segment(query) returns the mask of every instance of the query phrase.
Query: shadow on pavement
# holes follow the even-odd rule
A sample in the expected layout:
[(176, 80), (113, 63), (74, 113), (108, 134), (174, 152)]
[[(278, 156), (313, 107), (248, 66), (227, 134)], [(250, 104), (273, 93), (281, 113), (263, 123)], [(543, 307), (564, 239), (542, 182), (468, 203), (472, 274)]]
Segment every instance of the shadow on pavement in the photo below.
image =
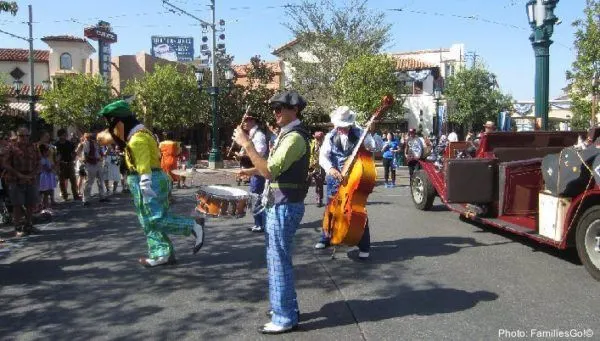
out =
[[(300, 330), (312, 330), (335, 327), (344, 324), (351, 324), (369, 321), (379, 321), (413, 315), (426, 316), (451, 313), (465, 310), (475, 307), (479, 302), (492, 301), (498, 298), (497, 294), (486, 291), (469, 292), (464, 290), (437, 288), (422, 290), (406, 290), (392, 297), (372, 300), (358, 300), (340, 301), (326, 304), (317, 312), (301, 314)], [(339, 312), (349, 307), (354, 313), (355, 320), (337, 318)]]

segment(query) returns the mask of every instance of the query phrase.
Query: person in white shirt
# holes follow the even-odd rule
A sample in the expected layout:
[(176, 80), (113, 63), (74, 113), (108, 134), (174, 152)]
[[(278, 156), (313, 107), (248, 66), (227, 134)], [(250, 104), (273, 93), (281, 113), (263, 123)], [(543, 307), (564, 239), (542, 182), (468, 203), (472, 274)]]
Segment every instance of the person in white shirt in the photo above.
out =
[[(341, 172), (345, 161), (352, 153), (360, 137), (363, 133), (363, 129), (355, 125), (356, 113), (352, 111), (346, 105), (338, 108), (331, 113), (331, 121), (335, 128), (326, 135), (320, 150), (319, 161), (322, 168), (326, 171), (327, 204), (337, 192), (340, 184), (343, 179)], [(359, 252), (359, 259), (366, 259), (369, 257), (370, 243), (370, 234), (367, 220), (367, 224), (362, 238), (358, 244)], [(376, 143), (371, 134), (367, 134), (363, 142), (364, 147), (370, 151), (376, 151)], [(323, 249), (330, 246), (329, 236), (322, 233), (321, 238), (315, 246), (315, 249)]]
[[(268, 154), (268, 146), (266, 136), (262, 130), (259, 127), (257, 118), (251, 115), (246, 115), (242, 122), (242, 128), (249, 136), (257, 153), (263, 158), (267, 158)], [(263, 209), (260, 200), (257, 200), (253, 211), (254, 213), (254, 226), (248, 228), (249, 231), (254, 232), (264, 232), (264, 218)], [(259, 195), (263, 194), (265, 183), (265, 179), (262, 175), (255, 174), (250, 177), (250, 192)], [(241, 155), (247, 157), (245, 152), (243, 149)]]
[(458, 137), (457, 133), (453, 130), (448, 136), (448, 142), (456, 142), (458, 141)]

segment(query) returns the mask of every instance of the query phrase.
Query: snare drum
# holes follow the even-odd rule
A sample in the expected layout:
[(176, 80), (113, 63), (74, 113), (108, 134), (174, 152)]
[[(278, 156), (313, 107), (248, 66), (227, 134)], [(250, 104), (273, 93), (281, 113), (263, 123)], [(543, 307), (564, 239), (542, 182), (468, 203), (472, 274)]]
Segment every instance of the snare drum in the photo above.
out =
[(230, 218), (239, 218), (245, 216), (250, 197), (249, 193), (241, 189), (223, 186), (212, 185), (214, 186), (201, 186), (196, 195), (197, 203), (196, 210), (205, 215), (213, 217)]

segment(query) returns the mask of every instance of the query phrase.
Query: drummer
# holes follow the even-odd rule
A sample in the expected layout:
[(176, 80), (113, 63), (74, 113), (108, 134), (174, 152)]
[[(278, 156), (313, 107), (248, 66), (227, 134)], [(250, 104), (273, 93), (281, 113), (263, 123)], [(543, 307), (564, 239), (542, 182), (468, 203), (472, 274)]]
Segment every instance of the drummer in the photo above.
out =
[[(266, 137), (264, 133), (259, 127), (257, 118), (251, 114), (247, 114), (243, 119), (241, 127), (244, 132), (248, 135), (252, 142), (256, 151), (261, 158), (266, 158), (268, 155), (268, 147)], [(254, 226), (248, 228), (249, 231), (254, 232), (264, 232), (264, 219), (263, 208), (260, 200), (257, 200), (254, 209)], [(250, 175), (250, 192), (260, 196), (263, 193), (265, 184), (265, 178), (259, 174)], [(240, 156), (247, 156), (246, 150), (242, 149)]]

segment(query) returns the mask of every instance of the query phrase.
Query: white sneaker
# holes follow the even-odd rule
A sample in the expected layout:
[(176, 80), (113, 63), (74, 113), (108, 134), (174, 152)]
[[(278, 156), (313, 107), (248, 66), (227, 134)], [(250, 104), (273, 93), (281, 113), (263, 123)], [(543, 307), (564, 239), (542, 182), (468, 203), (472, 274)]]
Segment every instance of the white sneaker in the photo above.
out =
[(204, 219), (202, 218), (198, 218), (195, 222), (192, 232), (195, 238), (195, 243), (193, 249), (193, 254), (195, 254), (202, 248), (204, 240), (204, 231), (203, 233), (204, 225)]
[(368, 259), (370, 255), (369, 252), (361, 252), (363, 251), (359, 252), (358, 257), (360, 259), (365, 260), (363, 259)]
[(324, 249), (328, 246), (326, 244), (322, 242), (319, 242), (315, 244), (314, 248), (317, 249)]
[(288, 332), (293, 330), (298, 326), (294, 326), (286, 327), (278, 326), (271, 322), (269, 322), (261, 327), (260, 329), (259, 327), (259, 332), (265, 334), (280, 334)]

